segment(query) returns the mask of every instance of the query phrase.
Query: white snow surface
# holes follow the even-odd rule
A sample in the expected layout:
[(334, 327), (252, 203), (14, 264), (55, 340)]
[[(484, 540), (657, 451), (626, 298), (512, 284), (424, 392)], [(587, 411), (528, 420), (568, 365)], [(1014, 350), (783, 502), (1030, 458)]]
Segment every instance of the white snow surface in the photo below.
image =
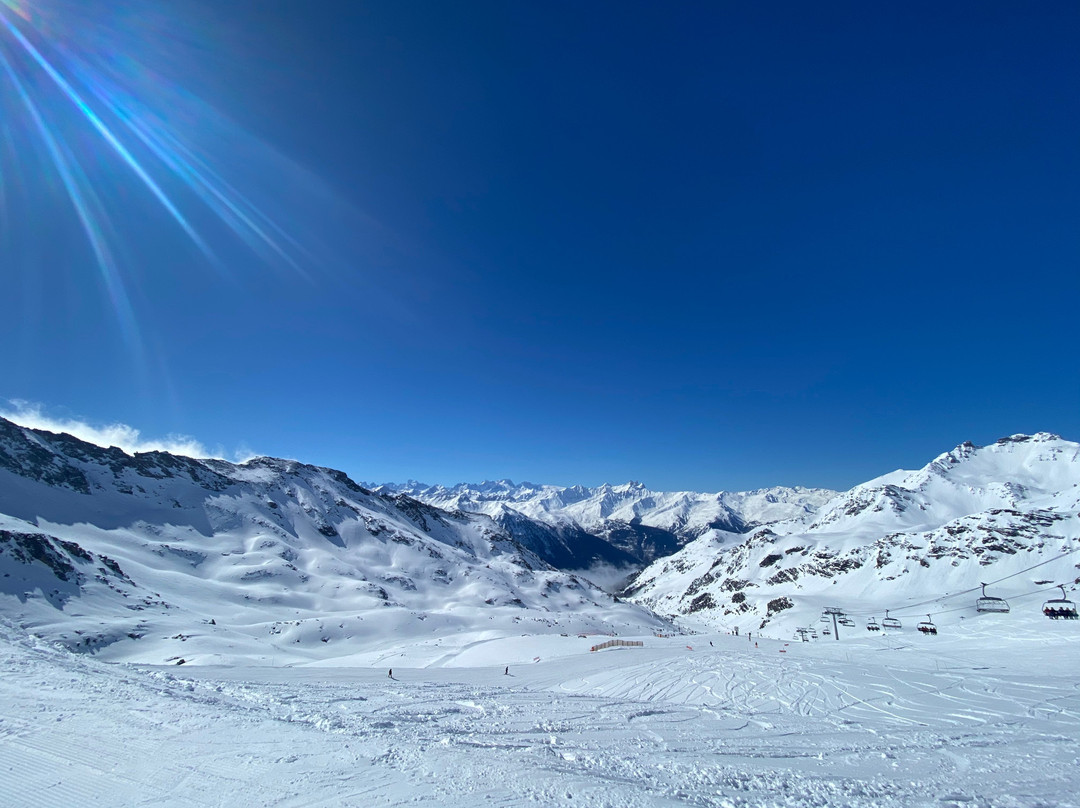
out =
[(495, 805), (652, 806), (918, 806), (946, 808), (1080, 805), (1080, 633), (1075, 622), (1000, 615), (932, 638), (909, 630), (876, 638), (857, 633), (838, 642), (794, 643), (721, 634), (665, 638), (642, 635), (643, 647), (588, 651), (597, 638), (492, 635), (484, 640), (435, 646), (410, 636), (350, 665), (156, 667), (108, 664), (27, 635), (6, 621), (0, 623), (0, 789), (4, 806), (104, 805), (263, 806)]
[(795, 628), (816, 624), (823, 608), (835, 606), (858, 618), (860, 631), (868, 618), (883, 619), (885, 611), (912, 624), (932, 613), (944, 625), (984, 617), (974, 609), (983, 582), (990, 584), (986, 594), (1006, 598), (1014, 608), (1038, 612), (1043, 600), (1061, 596), (1057, 583), (1073, 589), (1080, 580), (1080, 445), (1048, 433), (1015, 435), (983, 448), (966, 442), (917, 471), (890, 473), (837, 496), (812, 515), (757, 529), (736, 546), (704, 537), (648, 567), (632, 584), (633, 599), (664, 614), (685, 617), (689, 624), (722, 629), (767, 630), (776, 636), (790, 637)]

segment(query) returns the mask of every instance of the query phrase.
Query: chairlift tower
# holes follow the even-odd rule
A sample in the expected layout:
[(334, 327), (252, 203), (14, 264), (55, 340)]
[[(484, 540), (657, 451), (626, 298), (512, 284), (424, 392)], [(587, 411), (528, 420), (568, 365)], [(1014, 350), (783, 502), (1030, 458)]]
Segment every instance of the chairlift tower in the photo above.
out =
[(823, 610), (823, 615), (831, 616), (833, 624), (833, 635), (836, 642), (840, 639), (839, 634), (837, 618), (844, 615), (844, 611), (837, 607), (829, 607)]

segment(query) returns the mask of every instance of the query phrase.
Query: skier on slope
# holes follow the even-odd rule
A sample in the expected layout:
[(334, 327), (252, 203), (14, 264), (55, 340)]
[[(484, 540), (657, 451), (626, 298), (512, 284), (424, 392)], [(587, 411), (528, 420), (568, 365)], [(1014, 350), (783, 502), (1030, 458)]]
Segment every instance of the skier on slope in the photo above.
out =
[(392, 671), (392, 667), (388, 672), (388, 678), (393, 678)]

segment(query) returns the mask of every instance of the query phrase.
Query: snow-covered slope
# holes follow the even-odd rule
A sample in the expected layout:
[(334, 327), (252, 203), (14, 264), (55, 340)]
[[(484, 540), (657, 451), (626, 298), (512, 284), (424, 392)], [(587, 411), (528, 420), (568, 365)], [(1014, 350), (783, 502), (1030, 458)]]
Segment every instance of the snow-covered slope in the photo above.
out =
[(858, 617), (859, 632), (867, 618), (883, 619), (885, 608), (910, 626), (931, 612), (944, 621), (973, 618), (980, 582), (991, 583), (988, 594), (1013, 599), (1014, 608), (1038, 610), (1043, 600), (1055, 596), (1054, 584), (1072, 585), (1080, 580), (1080, 445), (1044, 432), (1032, 436), (1016, 435), (984, 448), (965, 443), (914, 472), (895, 472), (856, 487), (825, 504), (816, 515), (763, 527), (735, 546), (704, 537), (646, 569), (629, 588), (634, 600), (669, 615), (693, 615), (715, 626), (782, 631), (817, 623), (822, 608), (835, 605)]
[(590, 653), (590, 638), (511, 636), (465, 647), (441, 664), (435, 656), (373, 658), (370, 665), (253, 667), (189, 666), (167, 668), (105, 665), (0, 624), (0, 799), (5, 806), (101, 805), (268, 806), (573, 806), (577, 808), (708, 806), (811, 808), (976, 808), (1077, 808), (1080, 782), (1076, 665), (1080, 660), (1078, 624), (1029, 618), (1017, 620), (1022, 629), (1006, 639), (973, 622), (938, 638), (911, 637), (907, 643), (864, 633), (839, 643), (789, 643), (722, 635), (643, 639), (643, 646)]
[[(650, 561), (674, 552), (689, 541), (704, 536), (729, 539), (757, 525), (811, 514), (837, 492), (820, 489), (778, 487), (747, 492), (696, 493), (692, 492), (653, 492), (638, 482), (589, 488), (581, 486), (564, 487), (502, 480), (477, 484), (464, 483), (449, 487), (426, 485), (414, 482), (376, 486), (374, 490), (399, 492), (441, 508), (472, 513), (484, 513), (496, 518), (511, 511), (552, 526), (577, 528), (598, 537), (638, 561)], [(617, 564), (616, 558), (604, 559)]]
[(506, 630), (554, 633), (652, 631), (663, 624), (644, 609), (617, 601), (587, 581), (553, 569), (484, 515), (445, 512), (407, 497), (372, 494), (339, 471), (262, 457), (238, 466), (221, 460), (194, 460), (158, 452), (129, 455), (116, 448), (104, 449), (68, 436), (26, 429), (0, 419), (0, 611), (20, 624), (74, 648), (97, 651), (110, 660), (211, 662), (242, 658), (283, 661), (346, 656), (411, 637)]

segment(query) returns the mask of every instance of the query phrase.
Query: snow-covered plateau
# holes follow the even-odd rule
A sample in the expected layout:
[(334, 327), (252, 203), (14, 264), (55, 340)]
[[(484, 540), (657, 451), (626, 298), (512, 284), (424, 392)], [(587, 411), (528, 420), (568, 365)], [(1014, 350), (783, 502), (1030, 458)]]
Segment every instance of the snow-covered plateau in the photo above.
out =
[[(653, 519), (656, 530), (682, 530), (683, 549), (652, 564), (634, 583), (631, 603), (550, 562), (603, 558), (605, 537), (585, 515), (516, 508), (509, 524), (460, 500), (444, 511), (407, 493), (371, 490), (334, 470), (264, 457), (239, 465), (154, 452), (135, 455), (0, 421), (0, 805), (289, 805), (817, 806), (1080, 806), (1080, 620), (1046, 619), (1041, 602), (1076, 584), (1080, 561), (1080, 446), (1051, 435), (1014, 436), (986, 448), (964, 444), (916, 472), (896, 472), (819, 503), (799, 488), (726, 496), (740, 532), (709, 525), (688, 508), (681, 529), (655, 515), (658, 496), (604, 486), (613, 500), (637, 502), (618, 519)], [(1012, 605), (1008, 613), (975, 610), (980, 581)], [(820, 611), (839, 606), (855, 624), (826, 637)], [(870, 632), (864, 625), (886, 609), (902, 627)], [(582, 555), (572, 545), (579, 529), (597, 543)], [(816, 641), (794, 641), (795, 628), (815, 626)], [(929, 611), (938, 634), (914, 629)], [(491, 491), (492, 502), (506, 507), (506, 492)]]

